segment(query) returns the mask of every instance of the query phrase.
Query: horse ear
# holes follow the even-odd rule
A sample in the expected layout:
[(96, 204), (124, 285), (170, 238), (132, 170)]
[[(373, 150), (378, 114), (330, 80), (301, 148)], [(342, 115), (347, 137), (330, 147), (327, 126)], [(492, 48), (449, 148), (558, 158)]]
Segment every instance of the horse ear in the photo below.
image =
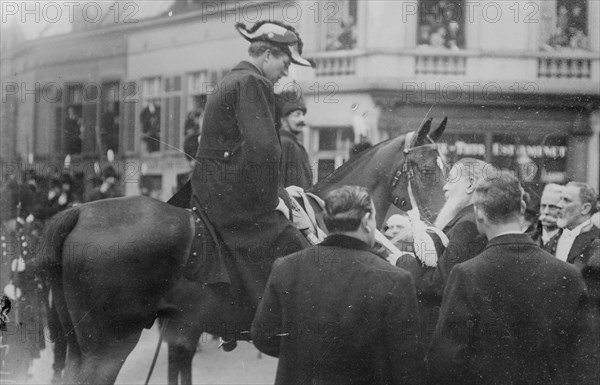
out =
[(431, 132), (429, 136), (432, 141), (435, 142), (440, 138), (444, 131), (446, 127), (448, 119), (446, 116), (437, 128), (436, 128), (432, 131)]
[(419, 129), (416, 134), (413, 142), (410, 147), (415, 147), (419, 146), (424, 143), (425, 140), (430, 130), (432, 121), (432, 118), (429, 118)]

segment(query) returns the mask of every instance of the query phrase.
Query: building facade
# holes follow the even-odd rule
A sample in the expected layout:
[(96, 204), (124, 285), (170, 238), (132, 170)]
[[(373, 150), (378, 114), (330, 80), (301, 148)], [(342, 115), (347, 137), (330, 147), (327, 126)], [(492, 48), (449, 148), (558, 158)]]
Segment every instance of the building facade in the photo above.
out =
[[(120, 14), (106, 7), (104, 17), (97, 22), (72, 23), (70, 32), (4, 45), (2, 59), (2, 161), (6, 170), (33, 160), (38, 168), (63, 168), (65, 155), (71, 153), (71, 169), (83, 183), (110, 161), (118, 168), (127, 195), (150, 189), (153, 196), (165, 200), (185, 181), (192, 165), (182, 152), (187, 114), (201, 108), (224, 74), (245, 56), (247, 44), (233, 28), (236, 21), (250, 25), (261, 19), (279, 19), (295, 26), (304, 38), (305, 54), (315, 60), (316, 69), (292, 68), (289, 78), (283, 80), (276, 88), (301, 87), (308, 109), (304, 138), (317, 181), (347, 160), (350, 147), (360, 141), (376, 142), (417, 128), (425, 116), (450, 118), (440, 151), (449, 162), (464, 156), (480, 158), (518, 172), (525, 181), (533, 183), (584, 181), (599, 189), (600, 85), (600, 2), (593, 0), (543, 0), (530, 2), (437, 0), (375, 1), (344, 0), (291, 2), (235, 1), (187, 1), (142, 2), (130, 9), (132, 2), (123, 2)], [(67, 125), (79, 128), (80, 148), (69, 143)], [(106, 149), (113, 149), (115, 160), (107, 158)]]

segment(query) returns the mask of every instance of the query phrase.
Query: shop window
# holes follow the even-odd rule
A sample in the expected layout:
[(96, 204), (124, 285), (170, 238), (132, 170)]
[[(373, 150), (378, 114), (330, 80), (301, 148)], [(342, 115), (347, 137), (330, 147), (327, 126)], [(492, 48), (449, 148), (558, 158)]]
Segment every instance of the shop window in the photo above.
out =
[(337, 0), (324, 3), (323, 15), (324, 19), (324, 23), (326, 30), (326, 40), (325, 45), (326, 51), (343, 50), (351, 50), (356, 48), (357, 40), (357, 20), (358, 0)]
[(419, 4), (419, 14), (417, 26), (417, 45), (456, 50), (465, 48), (465, 37), (464, 29), (465, 25), (464, 21), (465, 17), (464, 1), (460, 0), (421, 0)]
[(142, 139), (144, 152), (156, 152), (160, 150), (161, 120), (161, 77), (146, 78), (142, 80), (142, 110), (140, 114), (140, 119)]
[(484, 160), (487, 160), (486, 155), (486, 138), (485, 134), (472, 134), (468, 133), (462, 134), (445, 133), (440, 139), (439, 148), (439, 152), (445, 165), (452, 165), (462, 158), (466, 157)]
[(588, 13), (587, 0), (548, 0), (541, 3), (543, 8), (542, 13), (543, 16), (541, 29), (542, 33), (542, 48), (549, 50), (562, 50), (569, 49), (576, 50), (589, 49), (588, 20)]

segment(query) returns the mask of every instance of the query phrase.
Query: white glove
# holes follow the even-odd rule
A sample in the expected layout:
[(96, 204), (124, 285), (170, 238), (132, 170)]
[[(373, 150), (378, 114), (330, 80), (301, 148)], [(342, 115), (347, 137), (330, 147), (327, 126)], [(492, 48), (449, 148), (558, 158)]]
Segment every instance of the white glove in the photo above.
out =
[(66, 204), (67, 204), (67, 197), (66, 193), (62, 193), (59, 198), (58, 200), (58, 204), (62, 206)]

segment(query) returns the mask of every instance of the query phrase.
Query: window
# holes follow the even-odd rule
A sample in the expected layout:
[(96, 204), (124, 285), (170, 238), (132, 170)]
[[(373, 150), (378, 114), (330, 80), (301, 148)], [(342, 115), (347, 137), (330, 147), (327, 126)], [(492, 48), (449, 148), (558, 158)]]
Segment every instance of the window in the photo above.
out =
[(112, 150), (114, 154), (118, 154), (120, 137), (119, 138), (120, 124), (120, 98), (119, 94), (120, 86), (120, 82), (107, 82), (102, 84), (102, 100), (100, 122), (100, 128), (101, 154), (106, 155), (108, 150)]
[(125, 151), (123, 152), (134, 152), (136, 149), (136, 131), (135, 129), (138, 118), (136, 115), (137, 101), (139, 97), (137, 83), (135, 82), (128, 82), (123, 85), (123, 121), (121, 137), (123, 141), (121, 148)]
[(170, 150), (172, 151), (181, 147), (181, 128), (181, 95), (182, 89), (180, 76), (174, 76), (172, 77), (165, 78), (164, 87), (165, 102), (164, 105), (164, 132), (161, 136), (161, 140), (165, 142), (164, 150)]
[(155, 152), (160, 150), (161, 116), (161, 77), (147, 78), (142, 80), (142, 110), (140, 114), (141, 132), (143, 142), (145, 145), (145, 152)]
[(587, 14), (587, 0), (548, 0), (543, 2), (542, 7), (545, 7), (542, 13), (546, 16), (543, 20), (542, 31), (542, 48), (549, 50), (580, 49), (589, 49), (588, 25)]
[(206, 104), (207, 98), (207, 93), (212, 91), (217, 85), (216, 80), (217, 72), (200, 71), (189, 75), (188, 78), (188, 93), (186, 122), (185, 127), (186, 131), (186, 135), (188, 135), (188, 130), (197, 130), (199, 134), (200, 129), (202, 114)]
[(417, 44), (420, 46), (426, 46), (456, 50), (465, 48), (464, 21), (465, 18), (463, 0), (421, 0), (419, 4), (419, 16), (417, 26)]
[(354, 130), (350, 127), (342, 127), (338, 128), (329, 128), (313, 129), (313, 144), (310, 148), (316, 148), (316, 150), (311, 158), (316, 160), (316, 176), (319, 181), (323, 179), (346, 161), (349, 157), (350, 150), (354, 144)]
[(67, 93), (66, 100), (66, 105), (63, 115), (63, 120), (61, 126), (61, 131), (62, 145), (61, 149), (64, 154), (80, 154), (82, 151), (82, 134), (84, 130), (82, 114), (83, 100), (83, 87), (80, 85), (69, 85), (66, 89)]
[(326, 31), (325, 51), (342, 50), (350, 50), (355, 48), (357, 43), (357, 16), (358, 0), (337, 0), (324, 3), (324, 23)]

